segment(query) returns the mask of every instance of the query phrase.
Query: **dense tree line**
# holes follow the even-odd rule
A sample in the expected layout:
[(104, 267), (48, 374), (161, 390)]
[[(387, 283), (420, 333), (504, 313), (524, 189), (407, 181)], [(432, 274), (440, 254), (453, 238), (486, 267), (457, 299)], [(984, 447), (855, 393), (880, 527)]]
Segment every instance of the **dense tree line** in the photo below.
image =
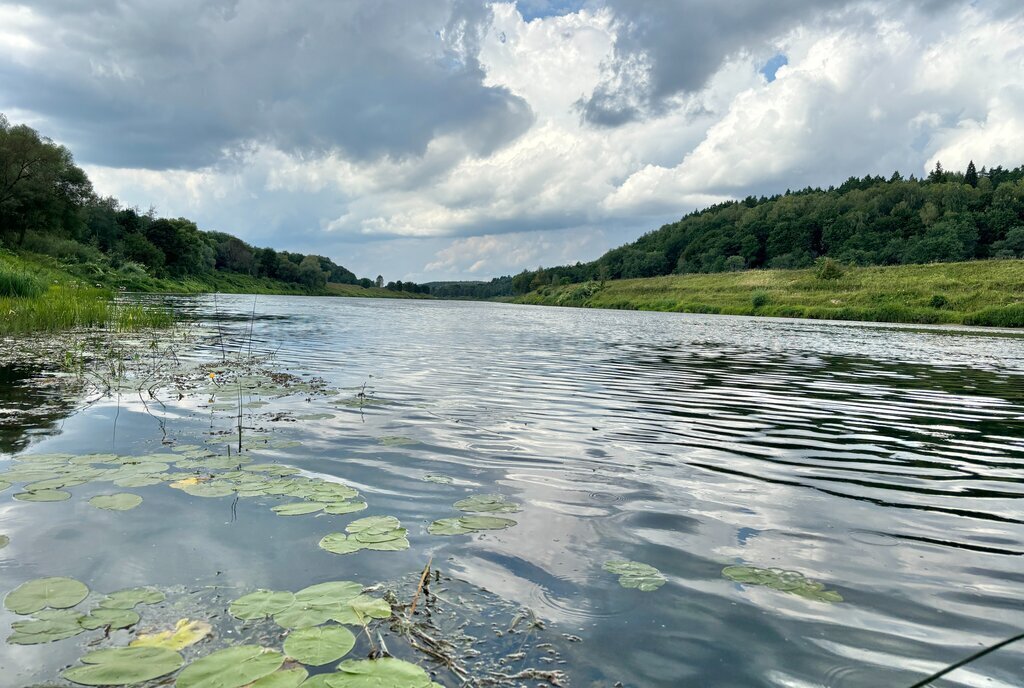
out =
[(647, 277), (677, 273), (707, 273), (758, 268), (802, 268), (825, 256), (845, 264), (884, 265), (1024, 257), (1024, 166), (1008, 170), (1001, 167), (977, 170), (972, 162), (964, 172), (947, 172), (939, 163), (926, 179), (872, 176), (852, 177), (838, 187), (808, 188), (770, 197), (754, 197), (723, 203), (695, 212), (609, 252), (593, 262), (523, 272), (511, 278), (512, 291), (520, 294), (542, 286), (599, 280)]
[(430, 294), (431, 292), (430, 286), (425, 284), (418, 284), (414, 282), (398, 280), (387, 283), (384, 288), (391, 291), (396, 291), (412, 293), (426, 294)]
[(155, 213), (122, 206), (116, 199), (97, 197), (86, 174), (74, 164), (71, 153), (26, 125), (13, 125), (0, 113), (0, 246), (42, 253), (78, 263), (105, 262), (119, 269), (144, 271), (152, 276), (176, 278), (207, 275), (216, 271), (271, 278), (318, 290), (328, 282), (373, 286), (372, 280), (358, 280), (355, 274), (325, 257), (254, 247), (236, 237), (222, 232), (200, 230), (193, 221), (183, 218), (158, 218)]
[(461, 299), (485, 299), (513, 295), (512, 276), (495, 277), (489, 281), (458, 281), (432, 282), (427, 284), (432, 295), (442, 298)]

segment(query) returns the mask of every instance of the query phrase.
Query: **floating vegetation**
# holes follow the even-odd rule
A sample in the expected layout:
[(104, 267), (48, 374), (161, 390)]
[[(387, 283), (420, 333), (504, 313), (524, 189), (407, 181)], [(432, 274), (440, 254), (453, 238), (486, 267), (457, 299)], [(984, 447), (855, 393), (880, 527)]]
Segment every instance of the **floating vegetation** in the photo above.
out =
[(345, 660), (337, 668), (337, 673), (327, 675), (325, 682), (330, 688), (369, 688), (373, 687), (388, 688), (422, 688), (441, 687), (432, 682), (426, 671), (417, 665), (395, 658), (385, 657), (378, 659), (356, 660)]
[(68, 499), (72, 496), (68, 492), (52, 489), (43, 490), (23, 492), (14, 494), (14, 498), (21, 501), (36, 502), (50, 502), (63, 501)]
[(286, 516), (304, 515), (321, 511), (329, 505), (324, 503), (312, 502), (292, 502), (272, 507), (272, 510), (279, 515)]
[(206, 622), (195, 620), (181, 619), (176, 624), (174, 629), (139, 635), (128, 644), (132, 647), (155, 647), (178, 651), (195, 644), (212, 634), (212, 627)]
[(428, 474), (423, 477), (424, 481), (440, 484), (448, 485), (454, 482), (453, 478), (449, 476), (441, 474)]
[(87, 654), (80, 660), (84, 666), (75, 667), (62, 671), (62, 676), (68, 680), (82, 685), (99, 686), (133, 684), (151, 680), (174, 672), (185, 662), (180, 654), (171, 650), (155, 647), (126, 647), (96, 650)]
[(4, 548), (9, 544), (10, 540), (9, 536), (0, 533), (0, 549)]
[(837, 591), (827, 590), (822, 583), (808, 579), (799, 572), (774, 568), (761, 568), (743, 565), (726, 566), (722, 572), (723, 576), (738, 583), (768, 587), (780, 591), (796, 595), (810, 600), (829, 603), (838, 603), (843, 601), (842, 597)]
[(392, 516), (373, 516), (354, 521), (345, 528), (348, 535), (341, 533), (332, 533), (322, 538), (318, 544), (321, 548), (336, 554), (348, 554), (364, 549), (383, 551), (396, 551), (408, 549), (410, 544), (407, 538), (407, 530), (402, 527), (398, 519)]
[(31, 614), (47, 608), (58, 609), (64, 609), (74, 607), (85, 599), (89, 591), (85, 585), (74, 579), (63, 577), (50, 577), (38, 579), (24, 583), (7, 595), (4, 600), (4, 606), (9, 610), (17, 614)]
[(620, 576), (619, 583), (623, 588), (636, 589), (645, 592), (656, 590), (666, 583), (667, 578), (656, 568), (644, 563), (625, 560), (615, 560), (606, 562), (603, 566), (604, 570)]
[(165, 601), (165, 594), (156, 588), (148, 587), (138, 587), (117, 591), (108, 595), (99, 603), (100, 607), (115, 609), (130, 609), (139, 604), (155, 604)]
[(377, 438), (378, 443), (384, 446), (405, 446), (419, 443), (416, 439), (403, 436), (382, 436)]
[(262, 678), (251, 684), (251, 688), (297, 688), (308, 678), (308, 672), (302, 668), (293, 668), (291, 669), (281, 669)]
[(13, 634), (6, 639), (9, 644), (24, 645), (43, 644), (75, 636), (86, 630), (81, 624), (83, 614), (70, 610), (50, 610), (37, 612), (35, 619), (16, 621), (12, 623)]
[(457, 535), (489, 530), (503, 530), (518, 524), (514, 520), (500, 517), (475, 515), (451, 518), (446, 518), (435, 521), (428, 526), (428, 533), (435, 535)]
[(305, 665), (320, 666), (340, 659), (354, 648), (356, 639), (353, 633), (343, 626), (337, 625), (322, 626), (298, 629), (289, 634), (284, 643), (284, 651), (291, 658)]
[[(257, 646), (243, 645), (220, 650), (197, 660), (184, 669), (178, 676), (175, 683), (176, 688), (240, 688), (275, 672), (284, 664), (284, 657), (281, 653)], [(138, 648), (142, 649), (159, 649), (157, 648)]]
[(140, 622), (140, 616), (130, 609), (105, 608), (101, 607), (94, 610), (80, 620), (81, 626), (87, 630), (96, 630), (102, 628), (119, 629), (131, 627)]
[(504, 495), (498, 494), (482, 494), (463, 499), (455, 503), (454, 507), (460, 511), (472, 513), (514, 513), (518, 512), (522, 509), (518, 504), (508, 501)]
[(142, 504), (143, 498), (137, 495), (130, 493), (118, 493), (114, 494), (93, 496), (88, 502), (95, 507), (106, 510), (119, 511), (124, 511), (132, 509)]
[(282, 592), (265, 590), (258, 590), (233, 601), (229, 608), (229, 613), (236, 618), (244, 620), (253, 620), (266, 618), (282, 612), (291, 607), (295, 601), (294, 594), (286, 591)]
[(327, 420), (335, 418), (334, 414), (326, 413), (313, 413), (311, 414), (306, 414), (294, 416), (296, 420), (308, 421)]

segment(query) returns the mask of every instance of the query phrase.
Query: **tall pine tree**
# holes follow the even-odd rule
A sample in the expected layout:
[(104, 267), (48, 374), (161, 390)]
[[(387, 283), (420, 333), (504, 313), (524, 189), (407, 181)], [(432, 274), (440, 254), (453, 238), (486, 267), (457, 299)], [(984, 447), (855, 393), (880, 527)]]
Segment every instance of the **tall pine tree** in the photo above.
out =
[(974, 163), (971, 159), (965, 173), (965, 182), (973, 187), (977, 187), (979, 180), (979, 176)]

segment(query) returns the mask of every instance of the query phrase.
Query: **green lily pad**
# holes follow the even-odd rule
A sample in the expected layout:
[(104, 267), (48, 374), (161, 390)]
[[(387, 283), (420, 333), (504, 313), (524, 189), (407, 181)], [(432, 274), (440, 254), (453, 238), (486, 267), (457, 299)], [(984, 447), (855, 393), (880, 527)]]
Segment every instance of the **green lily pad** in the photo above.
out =
[(409, 545), (406, 529), (401, 527), (399, 520), (392, 516), (373, 516), (354, 521), (346, 527), (347, 535), (340, 533), (327, 534), (318, 544), (321, 548), (336, 554), (347, 554), (363, 549), (369, 549), (381, 551), (395, 551), (407, 549)]
[(277, 652), (256, 646), (243, 646), (229, 648), (215, 652), (192, 663), (179, 674), (175, 684), (177, 688), (240, 688), (277, 671), (284, 662), (284, 656)]
[(106, 627), (117, 629), (127, 628), (138, 623), (140, 619), (139, 615), (130, 609), (106, 608), (100, 607), (91, 612), (80, 621), (82, 627), (88, 630), (93, 630)]
[(5, 480), (0, 480), (0, 491), (6, 490), (10, 487), (13, 484)]
[(368, 619), (386, 619), (392, 616), (392, 608), (386, 600), (366, 595), (360, 595), (345, 602), (340, 610), (333, 613), (330, 618), (339, 623), (354, 625), (364, 625)]
[(99, 650), (86, 654), (81, 660), (84, 665), (65, 670), (62, 675), (65, 679), (82, 685), (97, 686), (134, 684), (154, 679), (172, 673), (184, 663), (181, 655), (176, 652), (162, 648), (148, 647), (126, 647)]
[(308, 672), (302, 668), (292, 668), (279, 670), (262, 678), (251, 684), (251, 688), (297, 688), (305, 681), (308, 676)]
[(327, 551), (337, 554), (347, 554), (356, 552), (363, 548), (363, 544), (343, 533), (332, 533), (325, 536), (319, 541), (318, 546)]
[(404, 446), (418, 443), (418, 441), (409, 437), (399, 436), (383, 436), (378, 438), (378, 443), (384, 446)]
[(332, 581), (310, 586), (295, 593), (295, 601), (304, 605), (326, 607), (335, 605), (352, 600), (361, 594), (363, 587), (360, 583), (349, 581)]
[(623, 588), (636, 589), (645, 592), (656, 590), (666, 583), (666, 578), (658, 569), (647, 564), (625, 560), (615, 560), (606, 562), (603, 566), (604, 570), (620, 576), (619, 583)]
[(259, 472), (279, 477), (297, 474), (299, 470), (293, 467), (270, 463), (264, 463), (260, 464), (254, 464), (243, 467), (244, 471)]
[(455, 480), (449, 476), (441, 474), (428, 474), (423, 477), (424, 481), (430, 482), (438, 484), (452, 484)]
[(140, 505), (143, 500), (140, 496), (130, 493), (118, 493), (107, 495), (98, 495), (91, 498), (88, 502), (95, 507), (106, 510), (123, 511), (132, 509)]
[(371, 660), (346, 660), (337, 666), (338, 673), (330, 676), (327, 683), (332, 688), (427, 688), (434, 685), (426, 671), (415, 664), (394, 658), (383, 658)]
[(286, 516), (303, 515), (323, 511), (327, 504), (315, 502), (293, 502), (274, 506), (271, 510), (279, 515)]
[(774, 568), (761, 568), (750, 566), (736, 565), (725, 567), (722, 572), (723, 576), (733, 581), (740, 583), (767, 587), (815, 601), (831, 603), (838, 603), (843, 601), (842, 596), (837, 591), (825, 589), (824, 584), (809, 579), (798, 572)]
[(21, 501), (36, 502), (52, 502), (68, 500), (71, 496), (70, 493), (64, 491), (52, 490), (41, 490), (30, 492), (23, 492), (14, 494), (14, 498)]
[(333, 419), (335, 416), (329, 413), (314, 413), (310, 414), (306, 414), (294, 416), (296, 420), (324, 420)]
[(150, 474), (152, 475), (140, 474), (118, 479), (113, 481), (116, 486), (130, 488), (156, 485), (171, 479), (171, 474), (165, 473)]
[(305, 665), (319, 666), (338, 660), (352, 650), (356, 639), (352, 632), (343, 626), (328, 625), (316, 627), (298, 629), (289, 634), (284, 643), (284, 651), (288, 656)]
[(295, 600), (293, 593), (285, 591), (258, 590), (241, 597), (232, 602), (229, 608), (229, 612), (232, 616), (244, 620), (250, 620), (261, 619), (278, 614), (291, 607)]
[(165, 594), (156, 588), (148, 587), (138, 587), (117, 591), (110, 594), (99, 603), (100, 607), (112, 609), (132, 609), (138, 604), (155, 604), (165, 601)]
[(63, 609), (72, 607), (83, 601), (88, 594), (88, 589), (85, 585), (74, 579), (63, 577), (52, 577), (38, 579), (24, 583), (6, 596), (4, 604), (7, 609), (17, 614), (30, 614), (45, 608)]
[(83, 484), (88, 481), (70, 477), (62, 477), (51, 479), (38, 481), (26, 485), (25, 490), (31, 492), (36, 492), (46, 490), (56, 490), (65, 487), (73, 487)]
[(9, 536), (0, 534), (0, 549), (4, 548), (9, 544), (10, 540)]
[(83, 615), (71, 610), (49, 610), (37, 612), (35, 619), (17, 621), (12, 623), (13, 634), (7, 639), (8, 644), (29, 645), (48, 643), (75, 636), (85, 630), (79, 623)]
[(368, 506), (366, 502), (351, 502), (343, 501), (330, 503), (323, 509), (325, 513), (333, 515), (342, 515), (365, 510)]
[(234, 494), (234, 488), (228, 484), (218, 481), (212, 481), (210, 482), (202, 482), (183, 486), (181, 490), (193, 496), (212, 498), (228, 496)]
[(496, 494), (484, 494), (482, 495), (475, 495), (459, 501), (454, 504), (455, 508), (461, 511), (473, 513), (513, 513), (521, 511), (520, 505), (508, 501), (504, 495)]

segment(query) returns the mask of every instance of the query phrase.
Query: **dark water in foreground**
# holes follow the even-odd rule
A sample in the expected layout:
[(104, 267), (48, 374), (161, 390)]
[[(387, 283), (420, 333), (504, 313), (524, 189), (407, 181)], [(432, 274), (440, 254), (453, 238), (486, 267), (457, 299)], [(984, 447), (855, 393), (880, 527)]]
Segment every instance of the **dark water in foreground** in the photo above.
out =
[[(145, 497), (141, 507), (126, 513), (99, 511), (85, 503), (90, 495), (120, 490), (88, 484), (72, 488), (70, 501), (40, 504), (12, 500), (13, 488), (0, 493), (0, 528), (12, 541), (0, 554), (0, 592), (39, 576), (68, 575), (106, 591), (134, 585), (195, 586), (213, 581), (244, 592), (257, 587), (293, 590), (325, 580), (352, 578), (366, 583), (403, 577), (420, 570), (429, 557), (449, 575), (532, 611), (544, 622), (575, 686), (747, 686), (872, 688), (904, 686), (979, 648), (1024, 630), (1024, 337), (1007, 333), (649, 313), (556, 309), (471, 303), (259, 297), (253, 329), (253, 353), (275, 352), (276, 367), (323, 377), (341, 392), (328, 398), (271, 400), (251, 421), (301, 445), (276, 451), (275, 458), (316, 475), (339, 476), (364, 494), (370, 509), (351, 516), (278, 517), (269, 510), (275, 498), (241, 500), (196, 498), (161, 485), (126, 490)], [(232, 428), (231, 413), (205, 409), (200, 398), (147, 410), (135, 398), (113, 396), (58, 421), (8, 421), (2, 433), (5, 451), (142, 454), (159, 450), (163, 430), (181, 444), (202, 443), (208, 432)], [(477, 492), (498, 492), (524, 505), (511, 530), (449, 537), (427, 535), (429, 522), (453, 515), (452, 502)], [(317, 548), (319, 538), (359, 516), (393, 514), (409, 529), (410, 550), (337, 556)], [(52, 680), (82, 653), (83, 637), (25, 648), (0, 645), (0, 685), (17, 686)], [(831, 604), (723, 578), (722, 568), (734, 564), (793, 570), (841, 594), (843, 602)], [(988, 657), (934, 685), (1003, 688), (1024, 685), (1024, 643)], [(669, 581), (654, 593), (623, 589), (601, 564), (622, 557), (656, 566)], [(247, 327), (253, 297), (219, 297), (230, 346)], [(0, 386), (0, 409), (28, 398), (22, 382)], [(375, 402), (358, 408), (328, 400), (351, 397), (363, 383)], [(315, 421), (275, 422), (281, 411), (335, 416)], [(181, 302), (204, 319), (214, 312), (211, 299)], [(213, 341), (187, 357), (218, 359), (220, 346)], [(427, 474), (451, 476), (452, 485), (423, 481)], [(0, 628), (5, 637), (15, 616), (3, 610)]]

